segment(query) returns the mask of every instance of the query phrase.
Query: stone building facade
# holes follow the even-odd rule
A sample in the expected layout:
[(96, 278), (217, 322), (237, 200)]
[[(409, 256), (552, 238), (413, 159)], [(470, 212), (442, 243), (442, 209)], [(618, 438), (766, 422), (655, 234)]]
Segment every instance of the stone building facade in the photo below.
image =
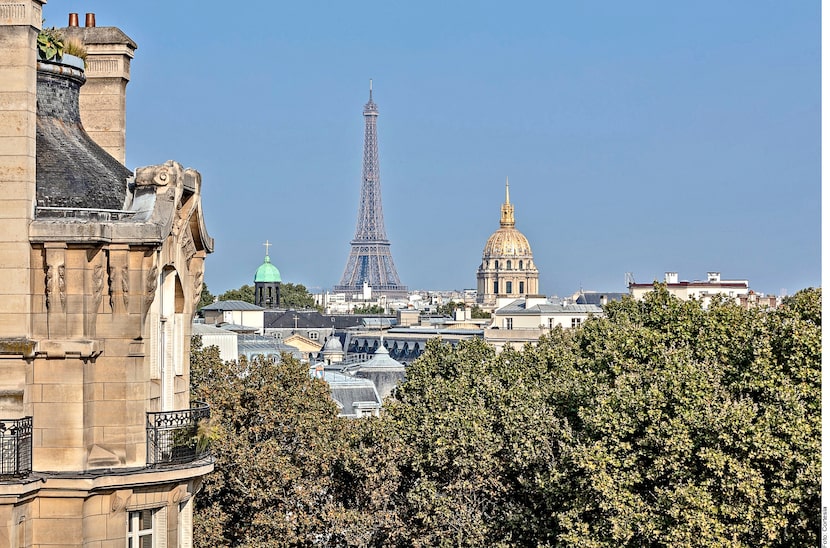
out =
[[(212, 459), (196, 443), (199, 423), (209, 417), (208, 409), (189, 400), (189, 347), (191, 319), (201, 291), (205, 256), (214, 247), (201, 215), (200, 174), (171, 161), (131, 172), (123, 166), (123, 140), (105, 144), (119, 157), (115, 158), (85, 133), (80, 117), (123, 120), (123, 86), (115, 104), (104, 96), (79, 104), (80, 89), (86, 79), (82, 64), (65, 57), (59, 64), (38, 60), (36, 46), (45, 0), (18, 0), (0, 4), (0, 255), (0, 547), (81, 546), (109, 547), (142, 546), (191, 546), (193, 500), (203, 476), (213, 469)], [(124, 39), (98, 51), (127, 67), (136, 44), (112, 28), (106, 34)], [(91, 47), (87, 65), (94, 68), (97, 54)]]

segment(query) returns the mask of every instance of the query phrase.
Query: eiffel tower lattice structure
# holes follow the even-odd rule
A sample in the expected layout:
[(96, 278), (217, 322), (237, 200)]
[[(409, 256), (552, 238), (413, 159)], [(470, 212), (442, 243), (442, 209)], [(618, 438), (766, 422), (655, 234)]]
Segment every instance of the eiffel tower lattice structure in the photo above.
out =
[(365, 121), (363, 167), (360, 201), (355, 235), (351, 243), (351, 251), (340, 283), (334, 287), (334, 291), (340, 293), (359, 293), (363, 291), (364, 281), (372, 289), (373, 293), (391, 296), (405, 296), (408, 288), (401, 284), (391, 254), (389, 241), (386, 235), (382, 206), (379, 170), (377, 128), (378, 109), (372, 98), (372, 85), (370, 79), (369, 100), (364, 107), (363, 113)]

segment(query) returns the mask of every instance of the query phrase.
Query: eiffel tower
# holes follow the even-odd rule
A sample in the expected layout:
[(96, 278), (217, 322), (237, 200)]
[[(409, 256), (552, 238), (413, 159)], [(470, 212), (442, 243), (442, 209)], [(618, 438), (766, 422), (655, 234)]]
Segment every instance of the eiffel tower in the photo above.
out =
[(390, 296), (405, 296), (408, 290), (400, 281), (390, 251), (390, 243), (386, 237), (382, 206), (378, 154), (377, 125), (378, 109), (372, 98), (372, 84), (370, 79), (369, 100), (364, 107), (363, 113), (365, 120), (363, 168), (360, 202), (355, 236), (351, 242), (351, 251), (340, 283), (334, 287), (334, 291), (340, 293), (362, 293), (364, 282), (368, 284), (374, 293)]

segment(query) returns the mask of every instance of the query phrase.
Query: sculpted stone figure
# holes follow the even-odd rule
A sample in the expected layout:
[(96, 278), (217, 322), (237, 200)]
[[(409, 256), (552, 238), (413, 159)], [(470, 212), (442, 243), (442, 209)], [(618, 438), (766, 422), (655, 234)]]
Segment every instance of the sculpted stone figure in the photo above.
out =
[(172, 160), (168, 160), (164, 164), (137, 168), (135, 172), (135, 182), (136, 186), (166, 186), (172, 184), (174, 187), (178, 181), (182, 181), (184, 176), (184, 170), (181, 164)]

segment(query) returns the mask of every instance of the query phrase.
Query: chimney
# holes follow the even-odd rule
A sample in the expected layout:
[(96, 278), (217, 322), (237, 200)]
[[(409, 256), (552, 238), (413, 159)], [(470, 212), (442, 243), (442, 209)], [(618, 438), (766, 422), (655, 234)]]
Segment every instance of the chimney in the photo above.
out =
[(71, 27), (77, 27), (79, 26), (79, 22), (78, 13), (69, 13), (68, 26)]
[(6, 3), (0, 13), (0, 41), (3, 45), (0, 57), (0, 140), (4, 143), (0, 150), (0, 179), (3, 189), (0, 199), (3, 218), (0, 234), (0, 250), (3, 258), (0, 262), (0, 324), (4, 338), (31, 338), (32, 281), (41, 273), (32, 272), (32, 252), (29, 240), (29, 227), (35, 211), (36, 179), (36, 123), (37, 99), (36, 52), (35, 37), (42, 26), (42, 6), (45, 0), (19, 0), (13, 3)]
[(665, 275), (665, 283), (668, 284), (677, 284), (678, 282), (678, 273), (676, 272), (666, 272)]
[(720, 281), (720, 272), (708, 272), (707, 274), (707, 278), (709, 283), (719, 283)]
[(82, 124), (89, 135), (101, 147), (123, 164), (126, 162), (126, 86), (130, 79), (130, 63), (137, 45), (126, 34), (116, 27), (96, 27), (95, 13), (87, 13), (84, 27), (73, 26), (71, 14), (69, 27), (62, 29), (67, 36), (79, 39), (85, 45), (87, 52), (85, 74), (87, 81), (81, 89), (80, 106)]

